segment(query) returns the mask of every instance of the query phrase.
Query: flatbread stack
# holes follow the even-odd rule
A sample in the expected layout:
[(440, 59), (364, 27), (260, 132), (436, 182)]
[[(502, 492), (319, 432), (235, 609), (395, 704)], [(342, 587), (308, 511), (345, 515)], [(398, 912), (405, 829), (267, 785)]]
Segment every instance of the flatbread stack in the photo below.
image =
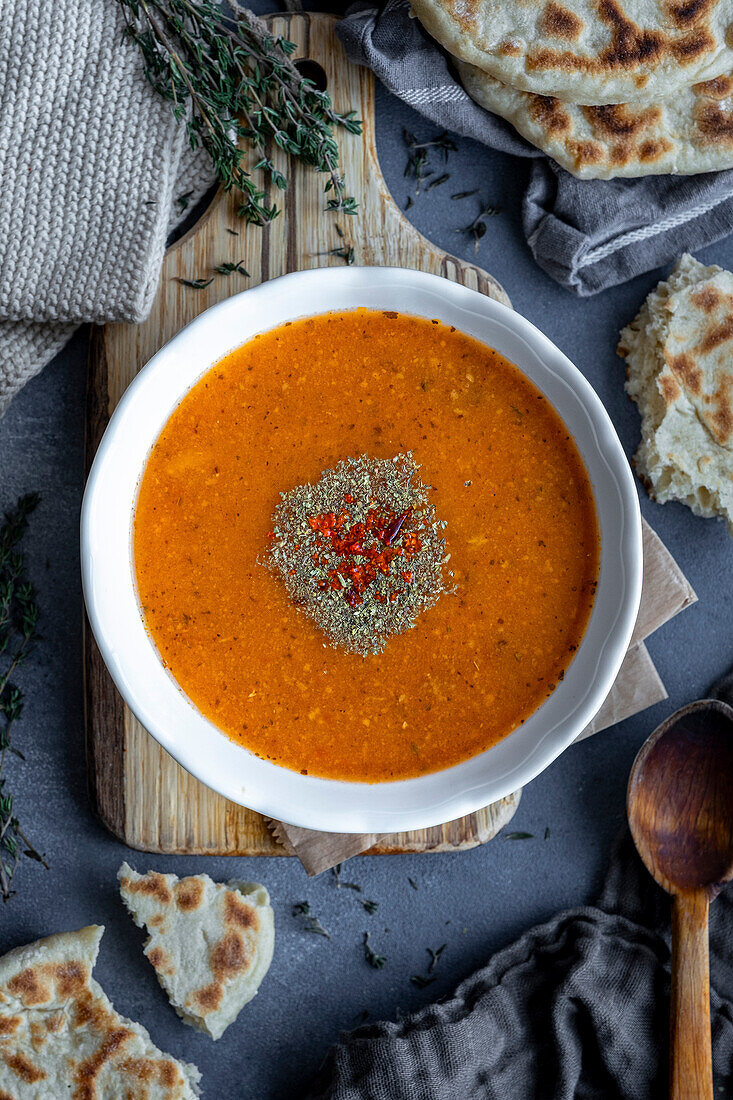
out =
[(616, 178), (672, 173), (691, 174), (733, 167), (733, 0), (446, 0), (410, 0), (414, 12), (425, 28), (453, 57), (460, 78), (468, 94), (483, 107), (507, 119), (525, 138), (579, 178)]
[(642, 418), (642, 440), (634, 462), (652, 497), (661, 503), (677, 500), (689, 506), (697, 516), (723, 516), (733, 535), (733, 274), (716, 266), (707, 267), (685, 253), (667, 280), (652, 290), (636, 318), (621, 332), (618, 351), (627, 361), (627, 392), (638, 405)]
[(147, 929), (149, 935), (144, 950), (175, 1010), (185, 1022), (217, 1039), (234, 1020), (243, 1006), (255, 996), (272, 960), (274, 945), (274, 918), (267, 889), (257, 884), (236, 882), (216, 883), (205, 874), (183, 878), (151, 871), (142, 876), (124, 862), (118, 873), (122, 898), (136, 924)]
[(0, 1096), (5, 1100), (58, 1100), (63, 1097), (91, 1100), (121, 1100), (128, 1097), (143, 1100), (194, 1100), (199, 1094), (200, 1073), (194, 1065), (182, 1063), (156, 1049), (144, 1027), (119, 1015), (91, 975), (104, 927), (90, 926), (77, 931), (53, 935), (12, 951), (0, 959)]

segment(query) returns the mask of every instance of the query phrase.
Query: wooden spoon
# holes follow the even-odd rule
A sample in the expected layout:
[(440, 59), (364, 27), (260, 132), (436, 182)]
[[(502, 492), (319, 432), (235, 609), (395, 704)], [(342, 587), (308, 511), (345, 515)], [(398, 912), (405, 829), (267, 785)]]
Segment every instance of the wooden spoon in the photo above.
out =
[(718, 700), (703, 700), (682, 708), (661, 724), (642, 746), (633, 765), (628, 785), (627, 811), (634, 842), (643, 861), (655, 881), (673, 897), (670, 1057), (670, 1095), (673, 1100), (713, 1100), (709, 983), (708, 912), (710, 902), (733, 876), (733, 708)]

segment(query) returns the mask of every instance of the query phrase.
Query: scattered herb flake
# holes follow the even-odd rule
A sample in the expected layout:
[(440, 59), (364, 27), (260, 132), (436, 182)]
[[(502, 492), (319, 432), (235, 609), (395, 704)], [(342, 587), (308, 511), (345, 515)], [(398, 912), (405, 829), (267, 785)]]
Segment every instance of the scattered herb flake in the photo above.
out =
[(408, 882), (412, 888), (416, 891), (418, 890), (418, 885), (416, 881), (411, 877), (408, 877)]
[(226, 262), (216, 266), (213, 270), (218, 274), (224, 275), (228, 277), (235, 272), (245, 277), (249, 277), (249, 272), (243, 267), (243, 260), (235, 263), (230, 262)]
[(207, 279), (199, 278), (191, 280), (179, 277), (176, 277), (175, 281), (179, 282), (181, 285), (199, 290), (206, 288), (213, 282), (213, 276)]
[(426, 193), (437, 187), (442, 185), (450, 179), (450, 173), (446, 173), (438, 177), (431, 179), (427, 184), (425, 189)]
[(353, 246), (338, 247), (316, 254), (319, 255), (324, 255), (335, 256), (344, 260), (345, 263), (349, 266), (353, 265), (355, 261), (355, 251)]
[(487, 224), (486, 219), (497, 215), (501, 212), (500, 208), (492, 206), (487, 203), (481, 207), (479, 212), (470, 224), (455, 232), (467, 234), (473, 238), (474, 242), (474, 249), (477, 254), (479, 243), (487, 231)]
[(337, 889), (344, 888), (350, 889), (360, 893), (362, 892), (362, 888), (357, 884), (341, 880), (341, 872), (342, 864), (340, 863), (332, 867), (332, 873), (335, 878)]
[(476, 194), (478, 194), (478, 189), (472, 189), (474, 190), (465, 191), (454, 193), (450, 196), (451, 200), (462, 200), (466, 198), (471, 197)]
[(370, 932), (364, 932), (364, 952), (366, 962), (375, 969), (383, 969), (387, 961), (387, 957), (376, 953), (370, 946)]
[(371, 915), (375, 913), (378, 907), (378, 903), (372, 900), (366, 899), (360, 899), (363, 906), (366, 911)]
[[(457, 150), (457, 146), (454, 140), (444, 131), (435, 138), (424, 142), (419, 142), (414, 134), (403, 127), (403, 136), (408, 149), (408, 158), (404, 172), (405, 178), (412, 177), (416, 180), (415, 195), (419, 194), (424, 180), (431, 175), (432, 170), (429, 165), (430, 150), (442, 150), (444, 162), (448, 160), (448, 154)], [(445, 182), (449, 178), (447, 174), (436, 181), (431, 181), (426, 190)]]
[(330, 933), (325, 929), (318, 918), (312, 912), (309, 904), (306, 900), (293, 905), (292, 910), (292, 916), (299, 918), (304, 922), (302, 926), (304, 931), (322, 936), (326, 938), (331, 939)]
[(504, 834), (504, 840), (520, 840), (533, 838), (534, 834), (528, 832), (520, 831), (517, 831)]
[(238, 231), (234, 231), (233, 229), (229, 228), (227, 228), (226, 232), (231, 235), (236, 236), (238, 237), (239, 235)]
[(447, 943), (445, 943), (435, 950), (430, 948), (426, 948), (431, 958), (428, 968), (428, 973), (432, 975), (440, 959), (443, 952), (447, 946)]
[(423, 989), (430, 985), (435, 981), (435, 977), (428, 977), (417, 974), (410, 975), (410, 981), (420, 989)]
[(545, 829), (544, 834), (544, 840), (548, 839), (550, 835), (550, 829), (548, 825)]
[(188, 208), (191, 198), (194, 194), (193, 190), (189, 190), (175, 199), (175, 201), (179, 208), (179, 212), (182, 213)]

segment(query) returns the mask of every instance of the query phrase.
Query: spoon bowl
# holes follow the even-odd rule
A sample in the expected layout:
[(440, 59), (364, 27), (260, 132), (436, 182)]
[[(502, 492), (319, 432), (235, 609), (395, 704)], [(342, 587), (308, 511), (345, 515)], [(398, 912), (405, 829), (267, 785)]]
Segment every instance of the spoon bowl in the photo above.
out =
[(671, 895), (704, 888), (709, 900), (714, 900), (723, 884), (733, 879), (733, 708), (718, 700), (701, 700), (679, 710), (658, 727), (642, 747), (633, 765), (628, 787), (628, 815), (634, 841), (644, 863), (657, 882)]
[(708, 935), (708, 905), (733, 877), (733, 708), (718, 700), (701, 700), (679, 710), (658, 727), (638, 752), (630, 775), (627, 799), (627, 812), (633, 839), (643, 862), (657, 883), (673, 897), (670, 1080), (670, 1094), (674, 1100), (713, 1100), (710, 1036)]

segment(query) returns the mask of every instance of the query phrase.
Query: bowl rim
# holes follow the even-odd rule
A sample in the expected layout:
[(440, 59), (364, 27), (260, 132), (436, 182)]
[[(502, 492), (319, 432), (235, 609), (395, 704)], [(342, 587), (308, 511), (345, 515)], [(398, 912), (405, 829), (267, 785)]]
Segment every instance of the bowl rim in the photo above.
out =
[[(404, 268), (355, 267), (306, 270), (284, 275), (226, 298), (199, 314), (151, 357), (127, 388), (110, 419), (90, 469), (80, 513), (82, 586), (92, 632), (114, 683), (137, 719), (181, 766), (224, 797), (271, 817), (308, 829), (350, 833), (391, 833), (437, 826), (496, 802), (531, 781), (567, 748), (598, 712), (615, 680), (630, 643), (640, 603), (643, 567), (641, 517), (635, 481), (618, 436), (601, 400), (580, 370), (524, 316), (483, 294), (437, 275)], [(534, 367), (571, 394), (595, 442), (597, 471), (604, 467), (617, 494), (619, 530), (604, 531), (594, 473), (573, 429), (568, 425), (593, 483), (602, 536), (601, 576), (591, 621), (563, 682), (526, 722), (489, 749), (452, 767), (410, 779), (371, 784), (304, 776), (255, 757), (201, 715), (164, 666), (149, 636), (146, 657), (141, 652), (140, 636), (134, 644), (115, 619), (115, 596), (128, 600), (127, 585), (110, 558), (121, 555), (102, 537), (105, 518), (121, 522), (120, 502), (109, 500), (113, 474), (126, 460), (119, 438), (135, 426), (136, 416), (167, 373), (175, 379), (174, 363), (186, 360), (188, 347), (209, 334), (213, 344), (245, 315), (255, 323), (250, 332), (204, 361), (195, 375), (166, 392), (166, 409), (157, 416), (159, 425), (145, 447), (145, 457), (137, 470), (132, 508), (128, 513), (128, 556), (137, 489), (147, 456), (172, 412), (196, 382), (225, 355), (257, 334), (302, 317), (360, 307), (332, 304), (340, 294), (368, 298), (391, 291), (428, 300), (438, 308), (421, 312), (408, 304), (381, 305), (408, 314), (443, 318), (440, 313), (461, 314), (500, 329), (535, 357)], [(608, 601), (604, 572), (607, 547), (621, 573), (615, 617), (601, 631), (593, 653), (584, 661), (589, 685), (574, 688), (577, 697), (565, 717), (543, 730), (536, 719), (552, 700), (571, 698), (567, 685), (587, 643), (602, 591)], [(256, 319), (269, 298), (281, 319), (258, 327)], [(315, 294), (322, 306), (300, 310), (298, 302)], [(161, 671), (189, 712), (179, 709), (160, 675)], [(497, 751), (511, 742), (521, 758), (511, 764), (511, 753)], [(516, 366), (544, 392), (524, 362)], [(199, 734), (202, 742), (190, 736), (187, 713)], [(214, 745), (217, 751), (204, 752), (204, 743)], [(566, 423), (554, 400), (547, 398)], [(343, 798), (344, 787), (355, 797)], [(132, 596), (138, 600), (132, 575)]]

